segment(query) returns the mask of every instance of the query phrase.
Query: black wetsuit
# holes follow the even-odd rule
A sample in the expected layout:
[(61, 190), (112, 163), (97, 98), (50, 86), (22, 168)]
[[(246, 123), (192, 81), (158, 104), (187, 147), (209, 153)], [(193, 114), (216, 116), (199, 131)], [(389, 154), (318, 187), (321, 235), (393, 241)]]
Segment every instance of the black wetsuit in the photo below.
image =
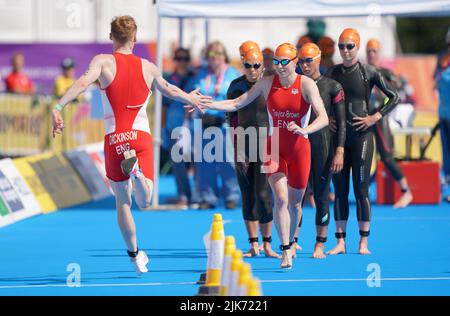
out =
[[(372, 160), (374, 147), (373, 140), (373, 126), (364, 131), (357, 131), (352, 125), (354, 117), (363, 117), (374, 114), (377, 111), (383, 116), (387, 115), (399, 102), (399, 97), (397, 92), (386, 80), (375, 67), (368, 65), (363, 65), (359, 62), (350, 67), (344, 67), (343, 64), (336, 65), (327, 72), (327, 76), (336, 80), (342, 85), (345, 93), (346, 117), (346, 139), (344, 151), (344, 163), (343, 170), (339, 173), (333, 176), (333, 181), (335, 188), (335, 194), (334, 213), (336, 221), (347, 221), (349, 216), (349, 206), (348, 199), (350, 179), (350, 170), (352, 170), (353, 185), (357, 206), (357, 217), (358, 221), (370, 221), (371, 217), (371, 211), (368, 193), (370, 181), (370, 171)], [(369, 103), (372, 89), (376, 85), (389, 99), (386, 103), (371, 111)]]
[[(376, 148), (381, 160), (397, 182), (401, 180), (404, 176), (393, 156), (393, 149), (394, 145), (393, 140), (393, 136), (390, 129), (388, 118), (385, 116), (377, 122), (374, 128)], [(384, 103), (384, 94), (377, 90), (373, 95), (370, 104), (370, 111), (376, 111), (377, 108)], [(389, 69), (383, 68), (378, 68), (379, 71), (384, 78), (395, 87), (394, 83), (398, 80), (395, 76)]]
[[(329, 223), (329, 204), (328, 199), (331, 176), (330, 168), (335, 154), (336, 147), (344, 147), (346, 130), (344, 92), (342, 86), (336, 81), (327, 77), (321, 76), (315, 80), (317, 85), (328, 116), (336, 118), (337, 132), (333, 136), (328, 126), (308, 136), (309, 137), (311, 148), (311, 174), (310, 179), (312, 183), (312, 187), (316, 206), (316, 225), (321, 226), (327, 226)], [(317, 118), (313, 110), (311, 113), (310, 124)]]
[[(237, 111), (228, 114), (228, 119), (231, 127), (242, 127), (244, 130), (250, 127), (255, 128), (257, 138), (250, 141), (249, 137), (245, 137), (245, 152), (240, 146), (238, 149), (238, 142), (237, 135), (234, 139), (235, 167), (237, 177), (241, 192), (243, 216), (246, 221), (258, 221), (263, 224), (273, 221), (272, 200), (272, 195), (266, 174), (261, 172), (262, 161), (259, 154), (260, 136), (264, 137), (262, 138), (261, 145), (266, 137), (269, 124), (266, 103), (264, 97), (260, 96), (245, 107)], [(227, 94), (227, 99), (234, 99), (251, 89), (254, 83), (247, 81), (245, 76), (241, 76), (233, 81), (230, 85)], [(250, 153), (250, 143), (257, 144)], [(264, 132), (260, 134), (261, 128)]]

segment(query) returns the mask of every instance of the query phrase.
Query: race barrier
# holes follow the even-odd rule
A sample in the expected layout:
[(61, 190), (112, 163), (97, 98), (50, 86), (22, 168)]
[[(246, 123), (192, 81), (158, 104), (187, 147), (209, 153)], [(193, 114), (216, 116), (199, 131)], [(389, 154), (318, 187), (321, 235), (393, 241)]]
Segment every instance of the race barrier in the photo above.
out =
[(52, 152), (12, 159), (8, 158), (0, 160), (0, 228), (30, 217), (41, 214), (47, 214), (58, 210), (92, 201), (96, 201), (111, 196), (110, 184), (106, 177), (102, 144), (100, 143), (81, 147), (64, 152)]
[(0, 95), (0, 155), (6, 157), (13, 157), (35, 155), (43, 152), (52, 151), (58, 152), (73, 149), (88, 144), (102, 141), (104, 134), (104, 126), (102, 118), (95, 118), (91, 117), (91, 105), (86, 102), (72, 103), (68, 105), (62, 113), (65, 125), (64, 133), (53, 139), (52, 134), (51, 110), (54, 108), (54, 99), (49, 96), (31, 96), (2, 93)]

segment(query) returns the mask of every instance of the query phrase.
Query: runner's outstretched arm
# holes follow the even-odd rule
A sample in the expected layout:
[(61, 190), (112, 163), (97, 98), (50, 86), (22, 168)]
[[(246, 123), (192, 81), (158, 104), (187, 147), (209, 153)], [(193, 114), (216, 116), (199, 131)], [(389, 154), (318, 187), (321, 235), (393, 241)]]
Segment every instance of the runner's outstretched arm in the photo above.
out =
[(176, 86), (171, 84), (164, 79), (161, 73), (157, 67), (153, 64), (147, 61), (146, 60), (148, 70), (153, 78), (156, 86), (158, 90), (160, 90), (163, 95), (171, 99), (187, 104), (196, 108), (200, 110), (207, 105), (211, 103), (212, 98), (209, 96), (205, 96), (199, 93), (199, 89), (194, 90), (189, 93), (185, 92)]
[(87, 87), (97, 81), (101, 73), (102, 67), (102, 59), (101, 55), (96, 55), (91, 61), (85, 73), (75, 81), (75, 82), (61, 98), (56, 106), (52, 111), (53, 139), (56, 134), (61, 134), (64, 128), (64, 122), (62, 117), (61, 112), (65, 105), (66, 105), (78, 97), (82, 93), (86, 90)]

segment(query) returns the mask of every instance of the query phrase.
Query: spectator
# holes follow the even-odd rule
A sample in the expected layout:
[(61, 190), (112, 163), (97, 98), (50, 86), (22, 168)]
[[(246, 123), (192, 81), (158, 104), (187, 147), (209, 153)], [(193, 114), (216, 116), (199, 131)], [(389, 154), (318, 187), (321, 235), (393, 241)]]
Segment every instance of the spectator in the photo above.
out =
[[(175, 66), (174, 72), (164, 77), (168, 82), (178, 87), (184, 91), (189, 92), (194, 89), (194, 72), (191, 63), (190, 50), (183, 48), (177, 48), (174, 53), (173, 59)], [(186, 114), (182, 103), (168, 98), (163, 98), (163, 104), (165, 112), (165, 118), (164, 130), (165, 138), (168, 142), (167, 147), (170, 153), (173, 146), (177, 143), (178, 139), (171, 139), (172, 132), (175, 128), (183, 126), (184, 122), (190, 118)], [(187, 169), (186, 162), (177, 162), (173, 160), (171, 155), (172, 163), (172, 171), (175, 178), (177, 190), (177, 197), (174, 199), (168, 199), (167, 202), (175, 204), (181, 207), (187, 207), (191, 200), (191, 191)]]
[(331, 38), (327, 36), (324, 36), (319, 39), (318, 44), (319, 47), (321, 51), (321, 61), (320, 68), (321, 74), (325, 74), (327, 70), (334, 66), (335, 64), (333, 61), (333, 57), (335, 50), (335, 43), (332, 38)]
[[(222, 195), (225, 201), (225, 205), (227, 209), (235, 208), (239, 199), (239, 189), (236, 178), (233, 163), (226, 160), (225, 156), (234, 157), (229, 154), (233, 152), (232, 146), (227, 146), (225, 131), (226, 123), (224, 112), (208, 109), (202, 116), (203, 133), (208, 127), (216, 127), (220, 128), (222, 132), (223, 150), (222, 162), (213, 161), (206, 163), (204, 153), (202, 156), (202, 161), (196, 164), (197, 181), (200, 203), (200, 209), (208, 209), (213, 208), (218, 204), (220, 195)], [(227, 99), (227, 91), (231, 81), (240, 75), (237, 70), (229, 65), (229, 59), (225, 48), (221, 42), (215, 41), (208, 45), (205, 58), (209, 65), (200, 68), (197, 75), (196, 84), (202, 94), (212, 96), (214, 100), (218, 101)], [(204, 139), (202, 146), (203, 154), (205, 146), (212, 140)], [(222, 187), (221, 194), (219, 193), (218, 180), (219, 176), (221, 179)]]
[(274, 51), (270, 48), (267, 47), (262, 51), (263, 55), (264, 72), (263, 75), (266, 76), (275, 75), (276, 71), (275, 71), (273, 63)]
[(14, 53), (11, 60), (13, 69), (12, 71), (6, 78), (6, 92), (12, 93), (23, 94), (35, 94), (35, 89), (31, 80), (27, 75), (22, 72), (25, 64), (25, 59), (23, 53)]
[[(435, 73), (436, 88), (437, 88), (439, 95), (439, 122), (441, 139), (442, 145), (443, 161), (444, 185), (450, 185), (450, 27), (446, 35), (447, 51), (438, 55), (438, 62)], [(450, 203), (450, 195), (446, 195), (445, 199)]]
[(70, 58), (66, 58), (61, 61), (62, 74), (55, 79), (54, 86), (54, 96), (58, 99), (62, 97), (68, 89), (72, 86), (76, 79), (75, 74), (75, 65), (74, 61)]

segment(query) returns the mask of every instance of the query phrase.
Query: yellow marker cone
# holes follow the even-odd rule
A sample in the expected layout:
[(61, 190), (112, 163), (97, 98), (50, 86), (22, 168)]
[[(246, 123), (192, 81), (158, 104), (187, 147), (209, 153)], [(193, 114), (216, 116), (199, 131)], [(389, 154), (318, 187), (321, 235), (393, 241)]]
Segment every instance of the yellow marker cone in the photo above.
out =
[(218, 222), (220, 224), (220, 228), (223, 240), (225, 240), (225, 237), (224, 228), (222, 214), (218, 213), (215, 213), (213, 217), (213, 222)]
[(210, 247), (209, 264), (207, 272), (206, 286), (220, 286), (221, 276), (221, 271), (223, 263), (224, 249), (224, 244), (222, 236), (220, 229), (220, 225), (217, 221), (212, 224), (212, 229)]
[(235, 250), (232, 255), (232, 260), (230, 270), (230, 276), (228, 288), (228, 296), (237, 296), (238, 283), (240, 266), (243, 264), (242, 259), (243, 254), (241, 250)]
[(260, 282), (258, 279), (254, 278), (250, 278), (247, 283), (247, 296), (260, 296), (264, 295), (262, 293)]
[(231, 267), (232, 255), (235, 250), (236, 250), (235, 245), (235, 240), (233, 236), (227, 236), (225, 239), (225, 247), (223, 264), (220, 288), (220, 295), (223, 296), (227, 296), (228, 294), (228, 287), (231, 274)]
[[(220, 213), (215, 213), (213, 217), (213, 222), (211, 223), (217, 223), (218, 227), (219, 227), (220, 233), (222, 236), (222, 249), (224, 249), (225, 234), (224, 232), (222, 216)], [(206, 270), (207, 272), (209, 265), (210, 267), (210, 255), (211, 243), (212, 227), (209, 235), (205, 235), (206, 240), (204, 241), (207, 249), (207, 257)], [(201, 284), (205, 284), (206, 282), (207, 273), (206, 272), (201, 274), (200, 279), (197, 283)]]
[(251, 267), (249, 263), (243, 263), (240, 268), (239, 274), (238, 289), (237, 295), (240, 296), (246, 296), (247, 294), (247, 285), (248, 281), (252, 278), (251, 271)]

